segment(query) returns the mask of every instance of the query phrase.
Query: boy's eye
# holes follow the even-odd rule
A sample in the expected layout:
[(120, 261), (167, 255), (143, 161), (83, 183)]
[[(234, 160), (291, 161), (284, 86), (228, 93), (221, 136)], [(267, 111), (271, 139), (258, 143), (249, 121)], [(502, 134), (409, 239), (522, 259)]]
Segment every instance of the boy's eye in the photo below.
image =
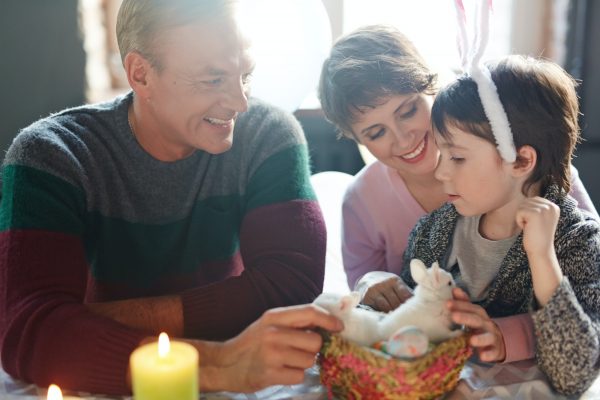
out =
[(459, 163), (464, 161), (464, 158), (459, 157), (455, 157), (454, 156), (450, 157), (450, 159), (451, 161)]

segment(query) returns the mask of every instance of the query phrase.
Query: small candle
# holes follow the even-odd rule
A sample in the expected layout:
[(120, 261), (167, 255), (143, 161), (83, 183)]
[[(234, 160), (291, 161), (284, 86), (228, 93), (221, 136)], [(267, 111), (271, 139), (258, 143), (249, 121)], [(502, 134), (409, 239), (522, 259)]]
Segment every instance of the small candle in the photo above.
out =
[(62, 392), (58, 386), (54, 384), (51, 384), (48, 388), (47, 396), (47, 400), (63, 400)]
[(133, 393), (136, 400), (168, 400), (172, 399), (185, 400), (196, 400), (199, 394), (198, 381), (198, 352), (192, 345), (175, 341), (170, 343), (166, 333), (161, 333), (157, 342), (144, 345), (134, 350), (130, 358), (130, 363)]

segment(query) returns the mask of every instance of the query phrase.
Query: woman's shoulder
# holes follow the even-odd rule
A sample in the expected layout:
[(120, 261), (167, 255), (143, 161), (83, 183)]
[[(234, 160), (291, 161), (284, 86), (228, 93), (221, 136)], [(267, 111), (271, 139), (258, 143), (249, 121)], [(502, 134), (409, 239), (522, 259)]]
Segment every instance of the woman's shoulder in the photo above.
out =
[(391, 185), (394, 185), (396, 189), (400, 186), (405, 187), (404, 181), (399, 177), (394, 182), (390, 182), (391, 169), (381, 162), (377, 160), (364, 166), (355, 176), (347, 191), (347, 195), (363, 197), (362, 196), (374, 197), (373, 198), (382, 196), (386, 197), (395, 196), (394, 191), (390, 190)]

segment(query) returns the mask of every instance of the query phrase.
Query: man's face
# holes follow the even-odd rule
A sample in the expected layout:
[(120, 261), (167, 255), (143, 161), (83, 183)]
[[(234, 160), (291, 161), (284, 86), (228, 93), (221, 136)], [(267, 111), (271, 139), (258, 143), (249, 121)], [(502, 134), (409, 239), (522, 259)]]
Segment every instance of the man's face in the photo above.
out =
[(164, 31), (155, 44), (156, 57), (161, 61), (161, 69), (152, 68), (148, 76), (150, 96), (148, 100), (150, 119), (156, 142), (160, 145), (162, 154), (172, 154), (174, 159), (179, 159), (191, 154), (196, 149), (205, 151), (212, 154), (221, 154), (232, 147), (234, 123), (238, 113), (246, 111), (248, 104), (247, 99), (248, 81), (254, 65), (247, 54), (248, 45), (239, 32), (233, 19), (219, 18), (177, 27)]

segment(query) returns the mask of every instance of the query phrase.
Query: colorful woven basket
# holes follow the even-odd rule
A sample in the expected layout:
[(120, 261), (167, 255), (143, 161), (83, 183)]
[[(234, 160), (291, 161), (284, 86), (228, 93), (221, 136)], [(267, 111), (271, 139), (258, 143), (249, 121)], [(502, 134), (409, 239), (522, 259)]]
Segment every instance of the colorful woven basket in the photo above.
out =
[(471, 349), (468, 345), (468, 334), (447, 340), (439, 344), (422, 357), (412, 360), (403, 360), (392, 357), (378, 351), (357, 345), (346, 340), (337, 335), (323, 333), (323, 344), (319, 357), (321, 383), (327, 388), (329, 398), (338, 399), (372, 400), (383, 399), (413, 400), (424, 399), (434, 399), (456, 388), (462, 368), (471, 354)]

